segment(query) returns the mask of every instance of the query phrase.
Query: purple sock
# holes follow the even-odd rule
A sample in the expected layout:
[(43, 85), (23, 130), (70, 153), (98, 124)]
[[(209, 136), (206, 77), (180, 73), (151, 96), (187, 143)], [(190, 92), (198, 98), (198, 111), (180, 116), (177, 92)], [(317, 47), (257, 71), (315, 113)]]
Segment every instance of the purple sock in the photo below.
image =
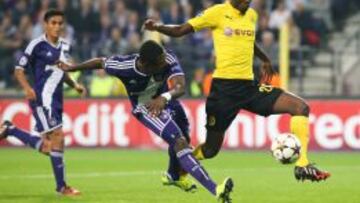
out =
[(192, 150), (188, 148), (185, 148), (177, 153), (177, 156), (180, 163), (183, 169), (189, 173), (199, 182), (209, 191), (214, 195), (216, 195), (216, 184), (209, 176), (205, 170), (200, 164), (194, 157), (192, 154)]
[(169, 163), (168, 172), (167, 170), (168, 175), (173, 179), (171, 180), (179, 180), (180, 176), (179, 172), (181, 168), (181, 166), (178, 159), (176, 155), (176, 153), (170, 146), (168, 150), (169, 158)]
[(66, 186), (65, 179), (64, 168), (63, 157), (63, 151), (52, 150), (50, 153), (50, 157), (52, 165), (53, 171), (56, 181), (56, 190), (59, 191), (62, 187)]
[(40, 137), (29, 134), (29, 133), (19, 129), (20, 128), (12, 127), (14, 128), (9, 128), (7, 133), (9, 136), (13, 136), (20, 140), (21, 141), (26, 145), (28, 145), (33, 148), (39, 150), (41, 146), (42, 142), (41, 138)]

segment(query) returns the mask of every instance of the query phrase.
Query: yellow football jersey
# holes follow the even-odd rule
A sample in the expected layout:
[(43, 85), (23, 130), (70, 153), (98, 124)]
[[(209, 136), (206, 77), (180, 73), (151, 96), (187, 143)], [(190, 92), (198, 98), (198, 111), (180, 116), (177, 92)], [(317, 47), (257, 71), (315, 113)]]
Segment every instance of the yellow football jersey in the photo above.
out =
[(257, 18), (258, 18), (256, 11), (251, 8), (248, 9), (245, 15), (241, 15), (239, 10), (235, 9), (230, 3), (225, 3), (213, 6), (204, 11), (203, 13), (189, 20), (188, 22), (196, 32), (205, 28), (210, 28), (212, 31), (214, 43), (214, 47), (216, 56), (216, 67), (213, 78), (234, 79), (254, 80), (253, 67), (254, 46), (255, 40), (255, 34)]

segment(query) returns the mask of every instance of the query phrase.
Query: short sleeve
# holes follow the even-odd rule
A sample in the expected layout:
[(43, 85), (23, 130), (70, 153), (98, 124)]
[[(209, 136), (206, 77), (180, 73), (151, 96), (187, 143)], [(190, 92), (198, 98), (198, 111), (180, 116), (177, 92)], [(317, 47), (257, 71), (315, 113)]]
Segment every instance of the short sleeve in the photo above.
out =
[(29, 67), (31, 63), (32, 59), (33, 59), (36, 52), (39, 47), (38, 45), (43, 41), (39, 38), (36, 39), (32, 40), (27, 46), (25, 50), (20, 56), (16, 62), (15, 67), (15, 69), (25, 69)]
[(184, 75), (184, 72), (176, 56), (172, 53), (167, 53), (166, 60), (170, 65), (170, 69), (168, 75), (168, 80), (167, 78), (168, 82), (172, 77), (180, 75)]
[(112, 57), (108, 57), (110, 58), (103, 58), (103, 66), (106, 73), (110, 75), (116, 76), (117, 72), (118, 72), (116, 60), (115, 62), (113, 58), (112, 60)]
[(22, 53), (16, 62), (15, 67), (15, 69), (27, 69), (29, 66), (30, 56), (25, 53)]
[(108, 58), (103, 58), (104, 68), (105, 72), (110, 75), (117, 77), (124, 77), (129, 76), (129, 69), (130, 71), (133, 67), (133, 65), (132, 63), (127, 61), (125, 62), (124, 63), (121, 59), (124, 57), (120, 56), (112, 56)]
[(193, 27), (194, 31), (198, 31), (206, 28), (210, 28), (212, 29), (218, 26), (219, 12), (218, 6), (214, 6), (207, 9), (206, 10), (195, 17), (187, 21)]
[(37, 46), (31, 43), (30, 43), (25, 50), (20, 56), (16, 62), (15, 67), (15, 69), (27, 69), (30, 65), (32, 57), (33, 58), (35, 51), (36, 47)]

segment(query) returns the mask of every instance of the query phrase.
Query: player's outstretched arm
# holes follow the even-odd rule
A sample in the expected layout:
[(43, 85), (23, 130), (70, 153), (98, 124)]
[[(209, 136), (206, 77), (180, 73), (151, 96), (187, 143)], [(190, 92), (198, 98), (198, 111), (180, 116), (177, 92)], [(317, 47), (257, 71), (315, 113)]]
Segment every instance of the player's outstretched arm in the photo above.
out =
[(270, 58), (267, 55), (257, 44), (256, 42), (254, 45), (254, 52), (255, 56), (256, 56), (262, 60), (261, 71), (261, 82), (268, 84), (271, 82), (272, 78), (276, 73), (272, 66)]
[(92, 59), (91, 59), (82, 63), (73, 65), (69, 65), (60, 61), (58, 62), (57, 63), (58, 67), (67, 72), (82, 71), (86, 70), (103, 69), (104, 67), (104, 59), (102, 58), (94, 58)]
[(157, 31), (163, 34), (173, 37), (181, 37), (190, 33), (194, 32), (193, 28), (189, 23), (185, 23), (180, 25), (166, 25), (159, 23), (158, 23), (151, 19), (147, 19), (149, 20), (146, 20), (143, 26), (146, 29), (152, 31)]
[(254, 52), (255, 56), (257, 56), (260, 60), (261, 58), (262, 62), (269, 62), (270, 64), (270, 59), (265, 52), (261, 49), (257, 43), (254, 43)]

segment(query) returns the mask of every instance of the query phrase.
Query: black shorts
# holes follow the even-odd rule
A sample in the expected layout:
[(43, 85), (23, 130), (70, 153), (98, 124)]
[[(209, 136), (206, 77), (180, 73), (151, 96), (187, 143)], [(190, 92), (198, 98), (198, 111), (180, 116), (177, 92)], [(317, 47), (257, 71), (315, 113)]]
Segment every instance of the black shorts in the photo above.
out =
[(224, 132), (229, 126), (241, 109), (260, 115), (265, 116), (272, 114), (274, 104), (283, 91), (281, 89), (266, 85), (261, 85), (257, 84), (253, 81), (249, 80), (218, 79), (217, 79), (213, 79), (211, 86), (210, 94), (207, 99), (206, 106), (207, 121), (206, 128)]

